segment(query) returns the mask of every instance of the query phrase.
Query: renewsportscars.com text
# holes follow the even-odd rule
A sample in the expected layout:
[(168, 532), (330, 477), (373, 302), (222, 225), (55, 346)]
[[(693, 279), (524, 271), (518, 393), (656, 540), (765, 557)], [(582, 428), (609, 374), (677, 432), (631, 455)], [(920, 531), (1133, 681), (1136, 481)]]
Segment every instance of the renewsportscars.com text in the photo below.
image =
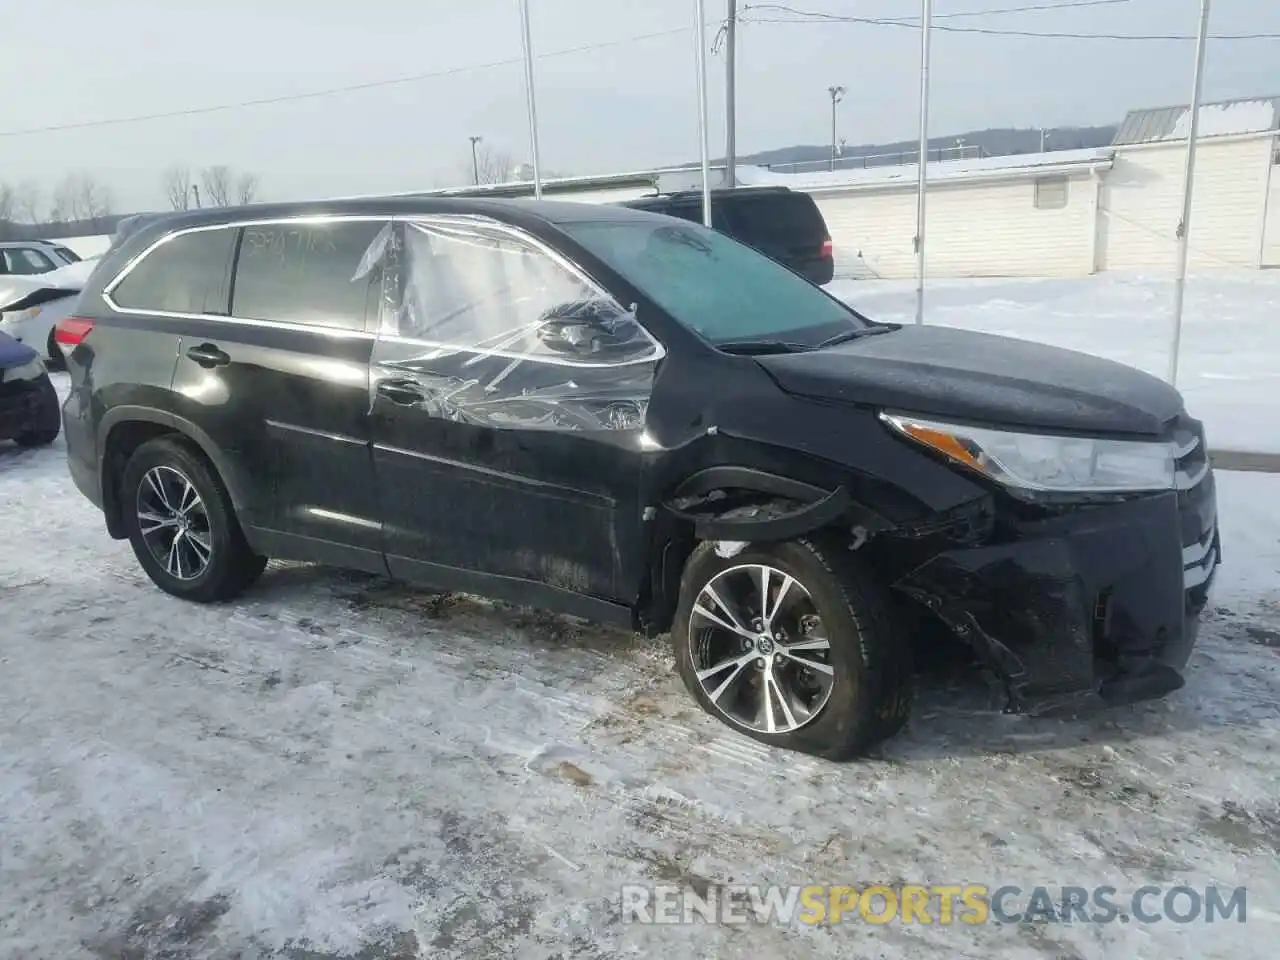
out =
[(654, 924), (718, 923), (723, 924), (821, 925), (857, 922), (872, 924), (1007, 924), (1037, 922), (1095, 924), (1122, 923), (1190, 923), (1245, 922), (1247, 918), (1247, 890), (1243, 887), (1144, 886), (1127, 892), (1111, 886), (993, 886), (981, 884), (875, 885), (860, 887), (838, 885), (770, 886), (733, 884), (694, 889), (673, 885), (627, 885), (621, 889), (620, 903), (623, 923)]

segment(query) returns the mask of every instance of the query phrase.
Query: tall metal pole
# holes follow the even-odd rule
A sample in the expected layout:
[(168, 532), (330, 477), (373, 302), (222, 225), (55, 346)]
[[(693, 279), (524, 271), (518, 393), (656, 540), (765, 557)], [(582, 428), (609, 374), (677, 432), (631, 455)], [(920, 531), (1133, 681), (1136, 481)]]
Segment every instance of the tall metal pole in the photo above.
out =
[(1185, 164), (1183, 201), (1181, 217), (1177, 230), (1177, 267), (1174, 295), (1172, 340), (1169, 359), (1168, 380), (1173, 386), (1177, 384), (1187, 268), (1195, 166), (1203, 76), (1210, 10), (1210, 0), (1201, 0), (1201, 7), (1188, 129), (1188, 140)]
[(838, 145), (837, 120), (837, 105), (842, 99), (847, 89), (842, 86), (832, 86), (827, 89), (831, 99), (831, 148), (829, 169), (834, 172)]
[(473, 166), (473, 183), (478, 186), (480, 181), (479, 176), (478, 158), (477, 145), (483, 138), (479, 136), (471, 136), (470, 138), (472, 152)]
[(733, 188), (736, 184), (736, 19), (737, 5), (736, 0), (728, 0), (726, 29), (726, 187)]
[(519, 0), (523, 37), (523, 54), (526, 78), (527, 108), (530, 133), (530, 146), (532, 159), (535, 199), (542, 199), (538, 127), (535, 87), (534, 62), (532, 47), (528, 0)]
[(705, 0), (695, 0), (697, 53), (696, 60), (698, 79), (700, 157), (701, 162), (703, 221), (707, 227), (711, 227), (712, 221), (710, 175), (708, 117), (708, 103), (706, 51)]
[(916, 234), (914, 241), (917, 264), (916, 314), (915, 319), (916, 324), (923, 324), (924, 315), (925, 260), (926, 204), (927, 185), (929, 82), (930, 46), (933, 4), (931, 0), (922, 0), (920, 94), (920, 136), (918, 156), (917, 215)]

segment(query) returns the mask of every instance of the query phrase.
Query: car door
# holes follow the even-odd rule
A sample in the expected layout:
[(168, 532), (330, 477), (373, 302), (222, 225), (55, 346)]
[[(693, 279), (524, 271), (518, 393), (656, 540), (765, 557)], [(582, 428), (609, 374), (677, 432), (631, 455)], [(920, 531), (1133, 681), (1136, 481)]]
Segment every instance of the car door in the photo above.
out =
[(366, 324), (381, 292), (380, 265), (366, 263), (365, 253), (390, 229), (386, 219), (346, 217), (243, 223), (236, 235), (228, 316), (206, 319), (182, 332), (173, 388), (191, 419), (253, 479), (251, 486), (262, 494), (249, 512), (255, 536), (269, 554), (382, 571), (380, 517), (374, 487), (369, 434), (369, 368), (373, 337)]
[(373, 450), (384, 513), (387, 561), (392, 575), (534, 603), (530, 585), (564, 594), (627, 602), (636, 585), (621, 573), (624, 563), (638, 554), (642, 525), (640, 496), (643, 420), (662, 349), (626, 311), (563, 257), (527, 233), (489, 221), (444, 216), (409, 220), (399, 226), (391, 251), (387, 300), (373, 358)]

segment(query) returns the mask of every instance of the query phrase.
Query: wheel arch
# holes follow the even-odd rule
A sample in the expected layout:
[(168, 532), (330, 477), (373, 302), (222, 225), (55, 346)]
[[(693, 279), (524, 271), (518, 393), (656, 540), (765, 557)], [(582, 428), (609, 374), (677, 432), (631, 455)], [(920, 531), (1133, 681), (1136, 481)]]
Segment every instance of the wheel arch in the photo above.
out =
[(814, 484), (768, 470), (737, 464), (725, 464), (698, 469), (672, 484), (654, 515), (645, 586), (641, 599), (639, 623), (652, 636), (669, 630), (678, 604), (681, 576), (687, 560), (699, 543), (710, 541), (777, 542), (809, 535), (826, 528), (846, 528), (852, 538), (859, 528), (865, 537), (894, 528), (894, 523), (853, 497), (846, 484)]
[(116, 539), (124, 539), (126, 535), (122, 521), (119, 483), (130, 455), (144, 443), (161, 436), (176, 436), (191, 444), (211, 465), (224, 485), (238, 514), (242, 510), (245, 487), (234, 466), (207, 434), (196, 424), (168, 411), (137, 405), (123, 405), (112, 408), (104, 415), (98, 427), (99, 479), (104, 513), (110, 535)]

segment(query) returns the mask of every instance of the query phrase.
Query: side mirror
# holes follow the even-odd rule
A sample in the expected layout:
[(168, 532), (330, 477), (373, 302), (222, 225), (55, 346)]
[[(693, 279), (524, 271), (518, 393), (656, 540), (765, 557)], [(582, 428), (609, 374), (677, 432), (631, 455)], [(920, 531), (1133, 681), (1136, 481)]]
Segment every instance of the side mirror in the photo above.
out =
[(537, 332), (538, 340), (552, 351), (583, 356), (616, 352), (617, 348), (629, 346), (635, 336), (634, 321), (611, 302), (597, 299), (571, 302), (559, 305), (546, 312), (540, 320)]

